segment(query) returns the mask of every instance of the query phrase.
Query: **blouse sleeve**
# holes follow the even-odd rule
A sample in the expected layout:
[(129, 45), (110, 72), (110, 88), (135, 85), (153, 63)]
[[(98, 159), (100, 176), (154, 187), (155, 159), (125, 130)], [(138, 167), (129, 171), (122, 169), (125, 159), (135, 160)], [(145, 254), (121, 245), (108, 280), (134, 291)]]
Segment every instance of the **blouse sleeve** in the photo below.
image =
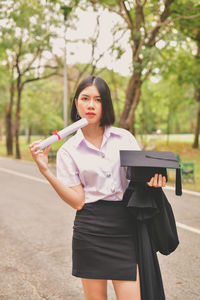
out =
[(61, 149), (57, 152), (56, 166), (57, 172), (57, 177), (64, 185), (69, 186), (75, 186), (81, 184), (81, 182), (79, 176), (79, 171), (75, 163), (72, 158), (68, 152)]
[(133, 134), (131, 134), (127, 129), (126, 132), (126, 141), (125, 146), (126, 144), (126, 150), (141, 150), (141, 149), (136, 139)]

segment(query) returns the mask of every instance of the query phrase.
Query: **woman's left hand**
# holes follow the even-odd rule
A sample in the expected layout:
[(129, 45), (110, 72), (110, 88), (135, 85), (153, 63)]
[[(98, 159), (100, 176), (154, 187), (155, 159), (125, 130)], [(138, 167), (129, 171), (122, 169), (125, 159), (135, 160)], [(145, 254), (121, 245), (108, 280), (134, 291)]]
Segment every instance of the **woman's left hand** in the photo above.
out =
[(153, 187), (159, 187), (157, 188), (165, 187), (166, 185), (166, 177), (161, 175), (162, 174), (155, 174), (155, 176), (151, 178), (152, 179), (148, 182), (147, 183), (148, 186)]

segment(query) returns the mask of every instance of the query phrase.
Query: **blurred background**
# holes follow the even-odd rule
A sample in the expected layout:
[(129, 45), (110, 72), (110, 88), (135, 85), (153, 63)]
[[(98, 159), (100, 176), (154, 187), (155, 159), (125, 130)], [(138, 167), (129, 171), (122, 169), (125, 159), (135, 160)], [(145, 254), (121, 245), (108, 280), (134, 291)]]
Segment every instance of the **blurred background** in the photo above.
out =
[[(80, 80), (90, 74), (98, 75), (106, 80), (111, 90), (116, 116), (115, 125), (129, 130), (137, 137), (142, 149), (171, 151), (175, 153), (180, 162), (182, 169), (183, 187), (195, 191), (200, 191), (200, 152), (199, 148), (200, 118), (200, 3), (195, 0), (129, 0), (124, 1), (116, 0), (71, 0), (67, 1), (55, 0), (0, 0), (0, 156), (31, 160), (28, 145), (35, 140), (49, 136), (54, 129), (60, 130), (71, 123), (69, 115), (74, 92)], [(50, 162), (55, 163), (56, 151), (64, 141), (59, 141), (53, 145), (50, 154)], [(169, 171), (169, 183), (173, 183), (175, 173)]]
[[(78, 83), (87, 75), (94, 74), (103, 77), (110, 87), (116, 116), (115, 126), (123, 127), (134, 134), (142, 149), (172, 151), (176, 156), (181, 166), (183, 187), (183, 196), (176, 197), (174, 191), (175, 171), (168, 170), (168, 182), (165, 192), (173, 208), (180, 241), (179, 248), (168, 257), (158, 254), (167, 300), (200, 300), (200, 274), (199, 270), (200, 252), (200, 201), (200, 52), (200, 7), (199, 0), (34, 0), (0, 0), (0, 207), (0, 299), (5, 300), (82, 300), (83, 296), (80, 279), (71, 275), (72, 255), (71, 245), (72, 235), (72, 226), (76, 211), (60, 199), (55, 191), (41, 175), (29, 152), (29, 144), (36, 140), (46, 138), (54, 131), (71, 124), (70, 115), (71, 102)], [(53, 144), (49, 154), (50, 168), (56, 175), (56, 152), (64, 141), (61, 140)], [(108, 300), (116, 299), (112, 284), (109, 280)]]

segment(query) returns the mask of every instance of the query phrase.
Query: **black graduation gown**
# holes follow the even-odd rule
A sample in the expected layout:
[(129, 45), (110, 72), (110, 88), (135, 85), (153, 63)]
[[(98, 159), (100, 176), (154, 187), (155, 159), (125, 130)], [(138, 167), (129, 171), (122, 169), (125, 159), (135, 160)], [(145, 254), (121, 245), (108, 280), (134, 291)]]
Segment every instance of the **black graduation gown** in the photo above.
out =
[(167, 255), (174, 251), (178, 245), (179, 242), (173, 213), (170, 205), (162, 189), (160, 188), (152, 188), (143, 183), (135, 183), (131, 181), (122, 198), (127, 202), (127, 206), (137, 222), (137, 248), (138, 262), (140, 275), (141, 297), (142, 300), (164, 300), (165, 296), (164, 291), (161, 274), (156, 252), (159, 251), (164, 254)]

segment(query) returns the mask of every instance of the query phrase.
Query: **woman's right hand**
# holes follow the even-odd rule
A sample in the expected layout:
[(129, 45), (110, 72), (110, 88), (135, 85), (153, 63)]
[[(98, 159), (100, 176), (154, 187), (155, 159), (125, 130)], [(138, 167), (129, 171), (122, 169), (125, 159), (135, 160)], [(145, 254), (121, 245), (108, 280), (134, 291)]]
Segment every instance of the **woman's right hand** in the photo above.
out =
[[(48, 170), (48, 153), (51, 147), (50, 145), (46, 147), (46, 149), (44, 151), (40, 150), (39, 143), (42, 141), (40, 140), (32, 143), (29, 147), (31, 154), (33, 158), (37, 164), (39, 168), (41, 173), (43, 173)], [(38, 150), (40, 151), (37, 151)]]

